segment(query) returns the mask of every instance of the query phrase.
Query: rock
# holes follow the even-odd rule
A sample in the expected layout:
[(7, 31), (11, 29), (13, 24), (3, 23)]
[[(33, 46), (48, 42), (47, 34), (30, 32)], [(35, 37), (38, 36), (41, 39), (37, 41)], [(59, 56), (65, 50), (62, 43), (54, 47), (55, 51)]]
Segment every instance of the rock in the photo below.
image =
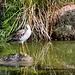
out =
[(10, 54), (6, 55), (2, 58), (0, 60), (0, 65), (8, 66), (19, 67), (32, 66), (33, 65), (33, 61), (32, 57), (28, 56), (24, 56), (23, 54)]
[[(53, 29), (54, 31), (53, 31), (52, 38), (56, 37), (56, 36), (58, 36), (60, 33), (62, 36), (65, 36), (64, 38), (68, 37), (68, 38), (71, 37), (70, 40), (73, 40), (74, 37), (75, 37), (75, 5), (67, 5), (62, 7), (62, 8), (54, 12), (54, 14), (53, 17), (55, 18), (53, 19)], [(72, 34), (74, 36), (72, 39)], [(53, 34), (55, 34), (53, 37)], [(57, 37), (57, 40), (59, 37)], [(64, 39), (64, 40), (67, 40), (67, 39)], [(56, 33), (56, 34), (55, 34)]]

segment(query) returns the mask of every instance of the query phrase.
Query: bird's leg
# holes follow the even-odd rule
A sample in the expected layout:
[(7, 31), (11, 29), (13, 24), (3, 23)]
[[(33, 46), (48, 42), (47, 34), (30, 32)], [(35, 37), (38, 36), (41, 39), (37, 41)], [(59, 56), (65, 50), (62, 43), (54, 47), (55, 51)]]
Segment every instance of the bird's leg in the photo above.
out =
[(22, 54), (21, 48), (21, 44), (19, 44), (20, 50), (20, 54)]
[(22, 43), (22, 48), (24, 54), (24, 47)]
[(24, 49), (23, 43), (22, 46), (24, 56), (27, 56), (27, 54), (25, 54)]

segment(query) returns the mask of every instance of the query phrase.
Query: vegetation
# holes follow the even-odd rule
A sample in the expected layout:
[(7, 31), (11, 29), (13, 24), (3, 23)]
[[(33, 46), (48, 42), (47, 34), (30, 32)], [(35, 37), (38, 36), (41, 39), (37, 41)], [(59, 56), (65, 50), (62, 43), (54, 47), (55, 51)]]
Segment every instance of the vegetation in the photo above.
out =
[[(27, 67), (29, 68), (25, 70), (27, 74), (28, 75), (29, 75), (29, 73), (33, 75), (35, 74), (40, 75), (46, 75), (44, 74), (49, 75), (72, 75), (70, 74), (74, 75), (75, 73), (75, 62), (74, 64), (75, 60), (75, 42), (73, 41), (65, 41), (67, 42), (63, 41), (52, 41), (52, 45), (51, 42), (43, 42), (33, 43), (35, 42), (30, 43), (26, 42), (25, 45), (25, 50), (26, 50), (25, 52), (34, 59), (34, 64), (35, 62), (34, 66), (30, 67)], [(4, 55), (13, 54), (19, 53), (19, 48), (17, 42), (15, 46), (15, 43), (5, 44), (7, 43), (3, 42), (0, 44), (0, 57), (1, 59)], [(4, 74), (5, 75), (8, 74), (9, 71), (9, 75), (14, 75), (12, 74), (18, 75), (14, 73), (20, 73), (20, 68), (18, 67), (16, 68), (12, 67), (8, 67), (0, 66), (0, 74)], [(4, 70), (5, 72), (3, 72)], [(5, 74), (3, 73), (7, 73)]]
[(1, 40), (12, 34), (18, 30), (24, 28), (26, 23), (30, 24), (33, 32), (32, 39), (32, 40), (36, 39), (34, 40), (42, 40), (43, 38), (45, 39), (49, 39), (50, 41), (50, 37), (52, 34), (52, 26), (53, 28), (52, 20), (54, 12), (58, 9), (62, 7), (68, 3), (68, 4), (72, 4), (70, 3), (74, 4), (75, 2), (75, 0), (40, 0), (42, 1), (38, 0), (10, 0), (12, 1), (6, 0), (3, 1), (1, 0), (3, 2), (0, 2), (1, 5), (0, 5), (2, 9), (1, 12), (0, 24), (1, 22), (0, 27), (0, 34)]
[[(51, 40), (50, 36), (52, 35), (53, 27), (53, 20), (55, 17), (53, 16), (55, 11), (59, 9), (68, 4), (75, 4), (75, 0), (10, 0), (0, 0), (0, 14), (1, 12), (0, 19), (0, 40), (3, 42), (0, 42), (0, 58), (4, 56), (5, 55), (10, 54), (14, 54), (19, 53), (19, 49), (18, 44), (15, 45), (14, 43), (6, 44), (5, 42), (9, 36), (10, 35), (14, 33), (20, 29), (23, 29), (27, 23), (30, 24), (32, 31), (32, 35), (30, 39), (31, 40), (36, 40), (36, 41), (45, 39), (46, 40)], [(36, 43), (32, 42), (25, 42), (25, 52), (33, 58), (35, 63), (34, 67), (33, 67), (26, 69), (26, 74), (35, 74), (39, 75), (46, 74), (54, 75), (61, 74), (68, 75), (75, 74), (75, 70), (68, 70), (64, 71), (62, 70), (57, 71), (53, 69), (60, 69), (64, 68), (64, 66), (70, 69), (70, 68), (75, 69), (75, 51), (75, 43), (74, 41), (62, 42), (58, 41), (56, 42), (52, 41), (52, 45), (50, 42), (45, 42), (43, 41), (41, 42)], [(0, 74), (5, 74), (3, 73), (10, 74), (19, 74), (20, 72), (20, 68), (15, 68), (9, 67), (7, 68), (0, 66)], [(61, 30), (65, 29), (64, 28), (64, 26), (62, 26)], [(68, 28), (71, 29), (71, 28), (72, 27)]]

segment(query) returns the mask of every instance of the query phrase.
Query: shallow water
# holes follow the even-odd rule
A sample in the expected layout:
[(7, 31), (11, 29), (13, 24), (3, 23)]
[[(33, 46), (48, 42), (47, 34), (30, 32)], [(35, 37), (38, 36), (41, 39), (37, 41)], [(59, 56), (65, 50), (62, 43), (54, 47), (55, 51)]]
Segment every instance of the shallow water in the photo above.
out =
[[(25, 50), (26, 53), (34, 59), (34, 66), (26, 67), (27, 68), (21, 67), (10, 67), (12, 66), (7, 67), (3, 65), (0, 65), (0, 75), (61, 75), (59, 74), (64, 75), (75, 75), (75, 41), (52, 41), (51, 43), (49, 42), (36, 42), (38, 43), (32, 42), (25, 42), (24, 46)], [(0, 57), (1, 59), (4, 55), (13, 54), (19, 53), (19, 45), (16, 43), (12, 43), (8, 44), (4, 42), (6, 41), (0, 43)]]

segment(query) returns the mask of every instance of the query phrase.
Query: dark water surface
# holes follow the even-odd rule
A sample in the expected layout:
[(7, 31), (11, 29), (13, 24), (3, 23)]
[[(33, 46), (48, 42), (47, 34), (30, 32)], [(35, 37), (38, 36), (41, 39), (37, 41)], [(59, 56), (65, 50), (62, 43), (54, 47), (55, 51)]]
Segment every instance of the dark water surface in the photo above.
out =
[[(49, 42), (36, 42), (38, 43), (32, 42), (25, 42), (24, 46), (25, 50), (26, 53), (33, 58), (34, 62), (34, 65), (32, 66), (27, 67), (27, 65), (24, 69), (24, 67), (17, 67), (15, 64), (15, 67), (0, 65), (0, 75), (75, 75), (75, 41), (52, 41), (51, 43)], [(4, 42), (1, 42), (0, 45), (0, 58), (1, 58), (6, 55), (10, 54), (14, 54), (19, 53), (19, 44), (15, 43), (12, 43), (8, 44)]]

